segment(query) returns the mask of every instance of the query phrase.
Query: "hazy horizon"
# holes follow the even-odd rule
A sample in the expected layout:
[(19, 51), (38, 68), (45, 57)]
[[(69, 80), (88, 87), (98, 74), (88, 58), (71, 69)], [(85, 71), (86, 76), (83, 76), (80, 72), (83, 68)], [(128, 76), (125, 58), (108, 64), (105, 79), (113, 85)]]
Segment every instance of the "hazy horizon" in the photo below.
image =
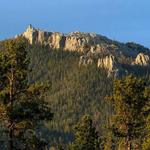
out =
[(92, 32), (106, 36), (111, 39), (116, 40), (121, 42), (125, 42), (132, 41), (143, 45), (150, 48), (150, 41), (149, 43), (150, 35), (150, 28), (149, 30), (150, 22), (149, 20), (150, 16), (150, 11), (149, 7), (150, 5), (150, 1), (146, 0), (141, 1), (133, 0), (125, 0), (127, 1), (119, 0), (78, 0), (74, 1), (66, 0), (37, 0), (28, 0), (24, 1), (14, 0), (13, 1), (5, 0), (6, 1), (1, 0), (0, 11), (0, 16), (1, 20), (0, 27), (0, 40), (7, 38), (12, 37), (25, 31), (25, 30), (30, 23), (35, 27), (49, 31), (56, 31), (66, 33), (75, 31), (88, 32)]

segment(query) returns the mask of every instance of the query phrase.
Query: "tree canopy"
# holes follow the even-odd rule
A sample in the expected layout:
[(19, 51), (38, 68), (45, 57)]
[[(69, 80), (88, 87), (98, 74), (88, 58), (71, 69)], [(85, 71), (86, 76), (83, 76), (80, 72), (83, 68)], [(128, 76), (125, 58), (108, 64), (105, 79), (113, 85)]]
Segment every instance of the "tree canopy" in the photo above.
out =
[(126, 139), (124, 143), (127, 149), (136, 148), (137, 145), (138, 149), (142, 145), (145, 135), (146, 137), (147, 132), (145, 129), (147, 124), (146, 122), (146, 118), (147, 118), (145, 114), (146, 113), (145, 109), (149, 100), (149, 97), (147, 93), (147, 89), (149, 92), (149, 89), (148, 84), (146, 80), (141, 78), (137, 78), (131, 75), (126, 77), (121, 80), (115, 80), (114, 82), (113, 93), (111, 97), (109, 97), (109, 100), (111, 100), (114, 110), (114, 114), (111, 118), (112, 129), (115, 136)]
[(2, 128), (4, 133), (0, 140), (3, 142), (5, 147), (9, 148), (9, 150), (20, 149), (24, 150), (25, 149), (37, 149), (36, 144), (37, 141), (42, 144), (44, 142), (37, 138), (35, 130), (40, 121), (47, 120), (51, 120), (53, 115), (51, 112), (50, 107), (47, 102), (44, 101), (43, 95), (46, 90), (46, 86), (41, 84), (29, 84), (28, 80), (29, 68), (29, 61), (30, 61), (27, 57), (27, 41), (21, 37), (16, 38), (18, 39), (12, 39), (4, 41), (2, 49), (0, 52), (0, 116), (0, 120)]
[(81, 120), (75, 127), (74, 130), (74, 134), (75, 138), (71, 146), (70, 147), (71, 150), (98, 150), (102, 149), (101, 146), (101, 140), (98, 132), (97, 132), (95, 127), (94, 126), (92, 119), (89, 117), (91, 116), (85, 115)]

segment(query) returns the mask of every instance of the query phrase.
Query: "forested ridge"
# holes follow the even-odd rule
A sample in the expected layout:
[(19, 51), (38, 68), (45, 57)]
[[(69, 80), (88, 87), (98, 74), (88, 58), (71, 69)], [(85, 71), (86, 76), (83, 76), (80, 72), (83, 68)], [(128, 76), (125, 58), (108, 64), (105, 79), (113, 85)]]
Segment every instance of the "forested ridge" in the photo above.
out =
[(110, 94), (112, 89), (112, 79), (107, 77), (106, 73), (103, 69), (98, 69), (96, 65), (84, 66), (79, 66), (79, 54), (75, 52), (64, 51), (60, 49), (56, 50), (53, 50), (35, 46), (31, 50), (30, 48), (31, 66), (32, 70), (30, 74), (30, 82), (41, 81), (47, 81), (51, 83), (51, 88), (46, 98), (46, 99), (50, 104), (53, 112), (57, 112), (55, 115), (53, 120), (47, 125), (56, 135), (61, 135), (57, 137), (61, 140), (68, 143), (72, 137), (71, 130), (75, 123), (79, 120), (82, 115), (88, 114), (93, 116), (97, 128), (99, 128), (100, 124), (104, 124), (107, 123), (107, 118), (109, 114), (109, 108), (107, 103), (105, 100), (105, 96)]
[[(29, 88), (29, 92), (31, 92), (33, 98), (30, 100), (38, 99), (41, 105), (38, 107), (37, 103), (32, 104), (35, 108), (35, 104), (39, 109), (38, 112), (42, 113), (41, 110), (51, 115), (49, 116), (44, 114), (47, 119), (43, 119), (44, 116), (38, 116), (35, 121), (36, 125), (32, 128), (35, 132), (32, 138), (33, 142), (29, 144), (29, 142), (25, 148), (30, 148), (34, 150), (38, 150), (37, 146), (40, 142), (44, 145), (41, 149), (53, 147), (57, 149), (82, 150), (99, 150), (103, 149), (107, 150), (120, 149), (125, 150), (134, 147), (141, 148), (145, 150), (148, 150), (149, 146), (149, 135), (145, 134), (149, 131), (149, 73), (149, 69), (140, 67), (128, 67), (128, 65), (123, 66), (128, 69), (128, 77), (122, 76), (116, 81), (113, 76), (108, 78), (106, 70), (98, 68), (96, 64), (83, 65), (79, 65), (79, 59), (81, 55), (79, 52), (64, 51), (63, 49), (53, 49), (40, 45), (28, 45), (25, 40), (26, 47), (25, 49), (27, 53), (23, 55), (17, 53), (17, 50), (22, 51), (24, 45), (17, 47), (13, 47), (12, 45), (18, 44), (18, 40), (15, 44), (8, 41), (1, 42), (1, 60), (5, 60), (3, 64), (0, 62), (0, 69), (5, 69), (1, 71), (1, 77), (5, 71), (8, 69), (3, 67), (6, 61), (3, 55), (6, 49), (10, 49), (8, 56), (12, 53), (12, 51), (16, 48), (14, 59), (21, 57), (27, 57), (29, 61), (28, 68), (28, 73), (22, 80), (17, 76), (19, 80), (21, 80), (20, 84), (25, 84)], [(132, 134), (130, 137), (130, 131), (127, 133), (124, 129), (131, 128), (129, 123), (121, 125), (123, 119), (130, 120), (132, 128)], [(134, 117), (136, 113), (139, 113), (141, 117), (141, 122), (138, 122), (139, 118)], [(24, 92), (20, 99), (22, 100), (26, 99), (26, 95)], [(125, 99), (130, 97), (131, 102), (124, 102)], [(7, 84), (3, 84), (3, 78), (0, 78), (4, 89)], [(22, 109), (23, 105), (17, 109), (16, 114)], [(129, 112), (132, 118), (123, 114)], [(32, 103), (26, 104), (21, 102), (21, 104), (25, 104), (26, 108)], [(31, 109), (30, 114), (35, 113), (35, 117), (37, 112), (32, 112), (32, 108)], [(2, 93), (1, 100), (3, 99), (2, 87), (0, 92)], [(122, 93), (122, 88), (128, 90)], [(41, 139), (35, 139), (39, 137), (45, 140), (41, 142)], [(137, 45), (127, 44), (131, 47)], [(142, 142), (140, 146), (139, 145), (138, 141)], [(122, 94), (125, 94), (124, 98), (122, 98)], [(139, 99), (144, 101), (135, 101)], [(145, 141), (140, 141), (140, 139), (144, 139)], [(137, 110), (141, 110), (141, 114)], [(28, 79), (28, 84), (25, 80)], [(9, 68), (11, 65), (6, 66)], [(146, 120), (148, 123), (145, 125)]]

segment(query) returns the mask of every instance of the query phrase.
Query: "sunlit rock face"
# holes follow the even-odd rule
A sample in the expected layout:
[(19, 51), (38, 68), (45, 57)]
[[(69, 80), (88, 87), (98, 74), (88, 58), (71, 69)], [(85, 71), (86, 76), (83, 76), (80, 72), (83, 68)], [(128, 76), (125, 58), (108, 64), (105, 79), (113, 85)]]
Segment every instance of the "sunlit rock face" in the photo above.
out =
[(52, 33), (50, 37), (49, 35), (49, 38), (47, 42), (50, 47), (55, 49), (64, 48), (66, 38), (65, 37), (63, 34), (59, 33), (55, 32), (57, 33)]
[(25, 32), (23, 34), (24, 37), (28, 40), (30, 44), (42, 43), (43, 44), (50, 39), (48, 38), (53, 34), (50, 32), (48, 32), (37, 29), (33, 27), (31, 26), (33, 25), (29, 25)]
[[(106, 39), (105, 37), (92, 33), (75, 32), (74, 32), (70, 33), (66, 35), (66, 40), (64, 49), (66, 50), (70, 50), (75, 51), (84, 52), (90, 49), (91, 49), (92, 45), (96, 45), (104, 42)], [(110, 43), (111, 41), (107, 39)]]
[(62, 49), (65, 51), (74, 51), (79, 52), (80, 56), (79, 62), (79, 66), (86, 65), (91, 65), (94, 63), (98, 65), (96, 67), (105, 69), (108, 73), (108, 76), (114, 75), (115, 76), (119, 76), (122, 72), (126, 72), (126, 70), (122, 67), (126, 65), (134, 67), (134, 65), (145, 66), (149, 67), (150, 59), (150, 53), (149, 49), (137, 44), (126, 44), (111, 40), (104, 36), (98, 35), (100, 34), (91, 33), (77, 32), (73, 32), (66, 34), (61, 33), (57, 32), (49, 32), (45, 31), (32, 27), (32, 25), (29, 25), (25, 32), (21, 35), (23, 36), (28, 40), (31, 45), (34, 44), (41, 44), (52, 49)]
[(33, 27), (31, 26), (33, 25), (29, 25), (25, 32), (22, 35), (28, 40), (30, 44), (42, 43), (43, 44), (48, 45), (52, 48), (62, 48), (65, 50), (76, 51), (80, 52), (84, 52), (88, 46), (89, 50), (92, 46), (93, 45), (99, 44), (101, 43), (105, 43), (105, 41), (109, 42), (110, 43), (112, 41), (105, 37), (92, 33), (74, 32), (68, 33), (70, 34), (65, 34), (57, 32), (49, 32), (40, 30)]
[(85, 66), (88, 65), (92, 65), (94, 61), (93, 60), (93, 59), (86, 56), (87, 55), (82, 55), (80, 58), (79, 62), (79, 66), (83, 66), (81, 65)]
[(26, 32), (23, 33), (23, 35), (27, 40), (28, 38), (29, 43), (32, 44), (33, 44), (33, 37), (36, 35), (33, 33), (37, 32), (33, 29), (35, 28), (31, 28), (33, 27), (30, 25), (29, 26), (26, 31)]
[(105, 68), (103, 69), (107, 70), (108, 74), (109, 77), (112, 73), (113, 74), (116, 76), (120, 75), (119, 74), (119, 70), (121, 70), (121, 67), (119, 63), (118, 63), (116, 58), (112, 55), (108, 55), (108, 56), (101, 58), (98, 59), (97, 66), (101, 68)]
[(29, 25), (25, 32), (22, 34), (25, 38), (29, 40), (30, 44), (35, 44), (39, 43), (50, 46), (50, 48), (62, 48), (65, 50), (82, 52), (86, 52), (90, 51), (93, 53), (109, 52), (117, 54), (133, 55), (136, 56), (137, 54), (137, 52), (131, 50), (123, 44), (115, 41), (113, 41), (104, 36), (98, 34), (92, 33), (77, 32), (73, 32), (66, 34), (61, 33), (57, 32), (49, 32), (45, 31), (32, 27), (32, 25)]
[(150, 57), (149, 56), (142, 53), (139, 53), (136, 58), (135, 61), (134, 63), (133, 61), (133, 64), (143, 66), (149, 66), (150, 64)]
[(105, 56), (100, 56), (99, 54), (99, 57), (95, 59), (94, 57), (91, 57), (87, 55), (83, 55), (80, 57), (79, 66), (85, 65), (84, 66), (88, 65), (92, 65), (95, 61), (96, 63), (98, 68), (101, 68), (107, 71), (107, 76), (110, 77), (112, 75), (116, 77), (120, 76), (124, 71), (123, 70), (121, 65), (115, 57), (116, 56), (114, 56), (110, 54), (109, 54)]

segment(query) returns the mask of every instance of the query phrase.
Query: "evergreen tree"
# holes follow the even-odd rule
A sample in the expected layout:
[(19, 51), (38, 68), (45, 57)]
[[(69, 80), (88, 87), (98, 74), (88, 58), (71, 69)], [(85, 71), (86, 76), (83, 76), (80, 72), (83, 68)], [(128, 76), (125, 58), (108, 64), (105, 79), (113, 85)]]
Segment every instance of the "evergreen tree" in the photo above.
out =
[(134, 148), (137, 147), (140, 149), (143, 141), (142, 141), (146, 134), (145, 128), (146, 126), (146, 119), (145, 112), (144, 108), (146, 107), (147, 103), (149, 100), (148, 96), (146, 93), (147, 89), (147, 84), (146, 80), (137, 78), (130, 75), (121, 80), (115, 80), (114, 83), (113, 93), (111, 97), (109, 97), (113, 105), (115, 114), (112, 116), (111, 120), (112, 126), (112, 130), (115, 135), (115, 136), (125, 138), (125, 149), (129, 150), (132, 149), (132, 148), (134, 144)]
[(143, 141), (142, 149), (145, 150), (149, 150), (150, 148), (150, 95), (149, 88), (147, 88), (145, 95), (147, 95), (149, 97), (149, 101), (148, 101), (144, 110), (145, 111), (144, 115), (146, 116), (146, 128), (145, 129), (147, 134), (146, 135), (143, 139), (144, 143)]
[[(16, 38), (18, 39), (13, 39), (5, 41), (2, 45), (2, 49), (0, 52), (0, 117), (1, 125), (4, 129), (5, 135), (4, 139), (0, 139), (3, 141), (8, 140), (9, 146), (9, 150), (20, 149), (24, 150), (37, 149), (36, 145), (42, 145), (42, 143), (44, 147), (44, 142), (39, 140), (36, 135), (35, 130), (40, 121), (45, 120), (51, 120), (53, 115), (50, 110), (48, 104), (43, 101), (44, 97), (43, 93), (45, 92), (47, 87), (40, 84), (32, 85), (28, 84), (28, 75), (29, 71), (28, 69), (29, 65), (29, 61), (27, 57), (27, 41), (21, 37)], [(5, 146), (6, 144), (8, 142), (5, 142)], [(40, 149), (40, 147), (37, 148)]]
[(100, 147), (101, 141), (97, 131), (96, 132), (96, 128), (93, 125), (93, 123), (90, 117), (86, 115), (86, 116), (83, 117), (79, 123), (75, 126), (74, 133), (75, 139), (71, 146), (70, 147), (71, 150), (99, 150), (102, 148)]

